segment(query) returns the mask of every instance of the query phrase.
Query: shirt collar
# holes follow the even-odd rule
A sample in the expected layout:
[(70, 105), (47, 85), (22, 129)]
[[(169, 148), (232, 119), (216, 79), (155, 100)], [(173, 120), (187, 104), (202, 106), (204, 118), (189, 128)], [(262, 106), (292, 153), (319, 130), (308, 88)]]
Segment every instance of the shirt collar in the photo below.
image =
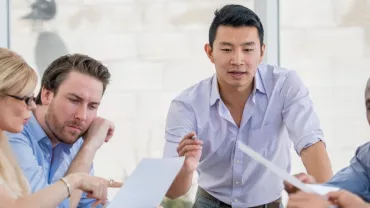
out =
[(216, 101), (220, 99), (219, 88), (218, 86), (217, 75), (215, 74), (212, 79), (211, 82), (211, 87), (210, 102), (210, 106), (214, 105), (216, 102)]
[(38, 140), (36, 141), (41, 141), (43, 139), (48, 138), (45, 132), (42, 128), (41, 126), (35, 117), (33, 113), (31, 116), (31, 117), (25, 127), (31, 128), (34, 133), (35, 137), (34, 139)]
[[(48, 143), (51, 145), (51, 142), (49, 138), (37, 120), (33, 113), (32, 113), (31, 117), (27, 124), (26, 124), (29, 129), (33, 129), (32, 130), (35, 136), (34, 138), (37, 142)], [(58, 146), (62, 146), (62, 147), (65, 151), (69, 151), (69, 149), (73, 147), (73, 144), (67, 144), (59, 142), (55, 147)]]
[(261, 71), (260, 71), (258, 67), (255, 75), (254, 85), (254, 89), (253, 91), (254, 93), (257, 89), (260, 93), (266, 94), (266, 89), (265, 91), (264, 83), (262, 77)]
[[(210, 106), (214, 105), (220, 98), (219, 88), (218, 86), (217, 75), (215, 74), (211, 80), (211, 87), (210, 102)], [(255, 76), (254, 83), (253, 94), (257, 91), (262, 92), (260, 93), (266, 94), (266, 92), (262, 78), (260, 70), (257, 69)]]

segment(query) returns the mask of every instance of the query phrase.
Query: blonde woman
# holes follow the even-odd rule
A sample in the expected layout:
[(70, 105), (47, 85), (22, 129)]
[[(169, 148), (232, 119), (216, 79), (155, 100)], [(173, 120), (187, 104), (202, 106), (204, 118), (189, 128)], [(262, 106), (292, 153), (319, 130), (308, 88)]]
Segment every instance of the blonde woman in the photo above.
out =
[(0, 208), (21, 208), (25, 207), (30, 208), (55, 208), (61, 201), (70, 196), (74, 190), (81, 190), (88, 193), (89, 197), (97, 199), (95, 205), (106, 203), (108, 187), (119, 187), (123, 184), (116, 182), (111, 182), (101, 178), (90, 176), (84, 173), (78, 173), (67, 175), (59, 181), (52, 185), (34, 194), (30, 194), (28, 183), (23, 174), (13, 155), (6, 136), (5, 137), (4, 131), (15, 133), (23, 130), (23, 124), (31, 117), (31, 112), (35, 107), (33, 92), (35, 88), (37, 80), (37, 76), (34, 70), (18, 55), (4, 48), (0, 48), (0, 203)]

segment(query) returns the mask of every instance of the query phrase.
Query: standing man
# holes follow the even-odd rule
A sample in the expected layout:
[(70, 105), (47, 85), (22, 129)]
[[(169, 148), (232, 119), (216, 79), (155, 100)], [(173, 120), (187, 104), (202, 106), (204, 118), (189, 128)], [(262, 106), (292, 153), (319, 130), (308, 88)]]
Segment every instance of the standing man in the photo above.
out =
[[(296, 152), (300, 155), (308, 173), (314, 175), (318, 180), (323, 182), (329, 179), (332, 175), (331, 165), (323, 141), (323, 134), (308, 91), (295, 71), (285, 69), (275, 66), (262, 64), (265, 48), (263, 41), (264, 31), (259, 18), (252, 10), (240, 5), (227, 5), (216, 12), (209, 30), (209, 41), (204, 48), (209, 59), (215, 66), (216, 71), (215, 75), (187, 89), (172, 101), (168, 114), (165, 135), (166, 142), (164, 152), (165, 157), (183, 156), (187, 157), (183, 166), (167, 193), (167, 197), (175, 198), (187, 193), (191, 186), (192, 177), (195, 170), (199, 172), (199, 186), (194, 207), (198, 208), (209, 207), (215, 208), (234, 207), (279, 207), (283, 181), (273, 173), (246, 155), (236, 147), (236, 141), (242, 141), (259, 153), (285, 170), (290, 171), (290, 146), (292, 140)], [(286, 127), (290, 140), (280, 135)]]
[[(113, 134), (114, 126), (110, 121), (97, 117), (97, 111), (103, 95), (111, 76), (107, 68), (98, 61), (85, 55), (76, 54), (63, 56), (51, 63), (44, 73), (42, 78), (41, 89), (36, 99), (37, 106), (30, 120), (26, 123), (22, 132), (17, 134), (8, 134), (10, 143), (21, 167), (31, 186), (33, 193), (59, 180), (64, 176), (71, 173), (80, 172), (93, 173), (92, 165), (95, 154), (104, 142), (108, 142)], [(82, 191), (74, 191), (71, 196), (60, 204), (58, 208), (77, 207), (90, 208), (95, 200), (87, 198), (86, 193), (81, 197)]]

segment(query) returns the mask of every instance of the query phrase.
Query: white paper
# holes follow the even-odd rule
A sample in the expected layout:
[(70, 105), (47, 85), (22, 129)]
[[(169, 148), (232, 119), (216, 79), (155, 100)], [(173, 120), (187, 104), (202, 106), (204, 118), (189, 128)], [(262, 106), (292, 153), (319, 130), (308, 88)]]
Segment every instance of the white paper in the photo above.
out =
[(154, 208), (160, 205), (165, 195), (181, 168), (184, 162), (185, 157), (173, 157), (175, 158), (151, 159), (143, 159), (125, 182), (121, 189), (117, 193), (111, 202), (109, 203), (108, 208)]
[(246, 145), (239, 141), (238, 142), (238, 146), (243, 152), (263, 165), (278, 175), (279, 177), (288, 182), (299, 189), (306, 192), (315, 193), (321, 195), (326, 195), (327, 193), (331, 191), (336, 191), (340, 189), (336, 187), (325, 186), (317, 184), (305, 184), (296, 178), (297, 177), (292, 176), (287, 172), (278, 166), (269, 161), (260, 155), (252, 149)]
[(337, 191), (341, 190), (337, 187), (328, 186), (317, 184), (306, 184), (304, 185), (308, 186), (314, 190), (315, 192), (316, 193), (320, 195), (325, 195), (329, 193), (330, 192)]

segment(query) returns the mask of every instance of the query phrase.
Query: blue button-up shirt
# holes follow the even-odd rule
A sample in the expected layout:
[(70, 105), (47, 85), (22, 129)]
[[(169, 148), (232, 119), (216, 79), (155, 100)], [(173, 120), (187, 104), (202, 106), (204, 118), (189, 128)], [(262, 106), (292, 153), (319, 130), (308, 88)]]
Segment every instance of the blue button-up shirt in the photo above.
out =
[(235, 123), (228, 109), (220, 97), (216, 75), (200, 82), (184, 91), (172, 101), (167, 118), (165, 133), (165, 140), (164, 157), (178, 156), (176, 149), (183, 136), (194, 130), (203, 142), (202, 154), (197, 171), (199, 175), (198, 185), (218, 199), (235, 207), (252, 207), (270, 202), (279, 198), (283, 189), (283, 181), (276, 175), (240, 151), (236, 146), (236, 141), (242, 141), (269, 160), (286, 170), (290, 172), (290, 149), (292, 140), (296, 152), (300, 153), (302, 149), (307, 147), (323, 139), (323, 134), (308, 91), (295, 71), (284, 69), (269, 65), (260, 65), (255, 77), (254, 88), (245, 105), (239, 129)]
[(365, 200), (365, 201), (370, 202), (370, 141), (358, 148), (354, 157), (352, 158), (349, 166), (343, 169), (336, 174), (334, 176), (330, 181), (325, 184), (327, 185), (334, 186), (343, 189), (347, 190), (359, 196)]
[[(53, 148), (50, 140), (33, 115), (25, 126), (22, 132), (15, 134), (7, 133), (11, 146), (19, 164), (30, 184), (32, 192), (36, 192), (43, 188), (60, 180), (66, 173), (72, 161), (78, 152), (83, 142), (82, 138), (72, 145), (60, 143)], [(84, 192), (78, 206), (79, 207), (86, 208), (91, 207), (91, 205), (95, 200), (87, 198)], [(58, 208), (69, 208), (69, 199), (65, 199), (62, 203), (58, 205)], [(94, 174), (92, 169), (90, 174)]]

